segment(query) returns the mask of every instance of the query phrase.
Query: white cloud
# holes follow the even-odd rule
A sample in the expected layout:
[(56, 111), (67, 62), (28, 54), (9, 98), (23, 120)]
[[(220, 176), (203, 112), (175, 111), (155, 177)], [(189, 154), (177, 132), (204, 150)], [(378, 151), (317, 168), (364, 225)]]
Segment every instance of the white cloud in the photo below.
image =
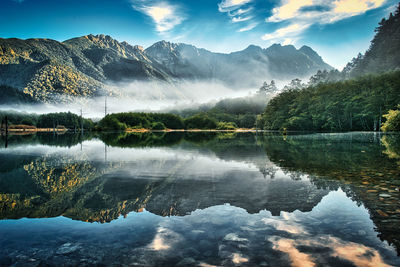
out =
[(239, 29), (238, 32), (242, 32), (249, 31), (255, 28), (258, 24), (259, 23), (253, 23), (249, 24), (249, 25)]
[(301, 0), (303, 1), (295, 0), (285, 0), (283, 4), (280, 6), (276, 7), (272, 10), (272, 14), (273, 14), (269, 19), (268, 17), (268, 21), (273, 22), (278, 22), (296, 17), (299, 10), (303, 7), (312, 5), (313, 1), (314, 0)]
[(276, 7), (272, 10), (272, 16), (266, 19), (269, 22), (279, 22), (292, 19), (299, 20), (313, 20), (318, 19), (314, 22), (321, 23), (330, 23), (349, 17), (362, 14), (369, 10), (380, 7), (384, 4), (385, 0), (337, 0), (333, 1), (327, 0), (284, 0), (280, 6)]
[[(265, 40), (288, 39), (290, 39), (290, 37), (295, 37), (304, 30), (310, 26), (309, 24), (297, 24), (295, 23), (283, 28), (281, 28), (272, 33), (269, 33), (262, 36), (262, 39)], [(289, 40), (285, 41), (288, 42), (288, 41)]]
[[(249, 13), (254, 10), (253, 6), (249, 5), (254, 0), (221, 0), (223, 1), (218, 4), (218, 10), (223, 13), (227, 13), (230, 18), (231, 16), (231, 22), (234, 23), (239, 23), (253, 20), (254, 17), (250, 14)], [(249, 24), (248, 25), (237, 30), (237, 32), (242, 32), (249, 31), (256, 27), (257, 23), (258, 22), (254, 22)]]
[(233, 17), (232, 20), (233, 23), (247, 21), (253, 18), (251, 16), (247, 17), (243, 17), (237, 16), (239, 17)]
[(366, 12), (368, 10), (376, 8), (380, 6), (384, 3), (384, 0), (371, 0), (367, 1), (363, 0), (336, 0), (334, 3), (335, 8), (334, 11), (336, 13), (355, 14), (355, 15)]
[(253, 10), (253, 7), (249, 7), (245, 9), (242, 9), (240, 8), (231, 12), (228, 12), (228, 15), (232, 17), (232, 16), (236, 16), (245, 14)]
[(176, 26), (180, 24), (185, 18), (181, 13), (178, 6), (170, 4), (165, 1), (154, 1), (136, 0), (132, 0), (132, 7), (136, 10), (141, 12), (145, 14), (151, 18), (155, 24), (156, 30), (161, 33), (163, 33), (172, 30)]
[(223, 0), (222, 2), (218, 4), (219, 10), (221, 12), (226, 12), (231, 11), (237, 9), (241, 6), (242, 6), (251, 2), (253, 0)]
[(271, 33), (268, 33), (262, 36), (262, 40), (281, 41), (287, 41), (293, 42), (309, 27), (314, 24), (330, 24), (347, 18), (365, 13), (366, 11), (380, 7), (384, 4), (386, 0), (312, 0), (283, 0), (279, 6), (273, 8), (271, 16), (266, 19), (266, 22), (289, 22), (290, 24)]

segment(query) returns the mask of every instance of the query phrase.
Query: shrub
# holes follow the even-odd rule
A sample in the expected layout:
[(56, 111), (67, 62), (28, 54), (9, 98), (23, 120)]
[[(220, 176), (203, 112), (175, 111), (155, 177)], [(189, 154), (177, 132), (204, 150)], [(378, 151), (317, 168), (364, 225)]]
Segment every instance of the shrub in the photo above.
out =
[(154, 122), (153, 124), (152, 122), (151, 129), (154, 130), (162, 130), (166, 129), (165, 125), (161, 122)]
[(390, 110), (389, 109), (388, 114), (383, 115), (384, 118), (386, 118), (386, 120), (383, 124), (381, 128), (384, 132), (393, 131), (400, 131), (400, 110)]
[(101, 130), (116, 130), (120, 131), (121, 130), (125, 130), (127, 127), (125, 123), (122, 123), (120, 122), (114, 117), (107, 115), (100, 121), (98, 125)]
[(173, 129), (182, 129), (184, 128), (184, 124), (182, 119), (181, 117), (174, 114), (164, 113), (150, 113), (152, 114), (148, 114), (149, 120), (151, 120), (153, 122), (162, 122), (165, 126), (166, 128)]
[(219, 122), (217, 125), (217, 129), (220, 130), (234, 130), (238, 127), (237, 126), (235, 123), (231, 122)]
[(187, 129), (215, 129), (217, 128), (217, 124), (215, 120), (211, 119), (208, 116), (201, 114), (190, 117), (184, 120), (186, 130)]

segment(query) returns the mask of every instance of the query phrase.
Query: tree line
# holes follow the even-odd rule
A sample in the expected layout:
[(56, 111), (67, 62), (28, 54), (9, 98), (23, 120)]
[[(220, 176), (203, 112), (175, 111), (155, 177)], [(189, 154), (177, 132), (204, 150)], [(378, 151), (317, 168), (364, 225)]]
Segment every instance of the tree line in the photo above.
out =
[(81, 129), (83, 125), (83, 129), (93, 129), (95, 125), (92, 119), (82, 118), (76, 114), (69, 112), (65, 112), (42, 114), (32, 114), (19, 112), (5, 111), (0, 111), (0, 121), (4, 122), (7, 116), (8, 124), (11, 125), (25, 125), (34, 126), (40, 128), (54, 128), (59, 126), (63, 126), (70, 129)]
[(119, 113), (109, 114), (99, 121), (96, 127), (99, 130), (116, 130), (118, 131), (128, 129), (149, 129), (153, 130), (176, 129), (218, 129), (223, 130), (230, 129), (234, 129), (238, 126), (231, 122), (220, 122), (204, 114), (196, 114), (187, 118), (183, 118), (178, 115), (170, 113), (150, 113), (128, 112)]
[(378, 75), (367, 75), (356, 79), (327, 83), (322, 83), (315, 86), (309, 86), (303, 89), (299, 90), (292, 89), (284, 91), (270, 101), (264, 112), (259, 118), (258, 124), (263, 128), (269, 130), (280, 130), (285, 128), (289, 130), (336, 131), (373, 130), (379, 130), (382, 124), (383, 115), (390, 110), (395, 109), (400, 102), (400, 71), (393, 71)]

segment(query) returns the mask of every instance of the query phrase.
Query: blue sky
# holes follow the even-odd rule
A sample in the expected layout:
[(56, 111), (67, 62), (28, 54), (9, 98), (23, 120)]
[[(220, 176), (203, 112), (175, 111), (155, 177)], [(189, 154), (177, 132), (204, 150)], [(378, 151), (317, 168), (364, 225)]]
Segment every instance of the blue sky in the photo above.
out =
[(90, 34), (108, 34), (120, 41), (127, 41), (133, 45), (138, 44), (146, 47), (159, 40), (189, 43), (216, 52), (230, 52), (244, 49), (251, 43), (265, 48), (274, 43), (293, 44), (298, 48), (304, 45), (308, 45), (318, 52), (328, 63), (340, 69), (359, 52), (365, 52), (374, 34), (374, 30), (380, 20), (394, 10), (398, 2), (391, 0), (219, 0), (82, 0), (0, 0), (0, 38), (49, 38), (61, 41), (75, 37)]

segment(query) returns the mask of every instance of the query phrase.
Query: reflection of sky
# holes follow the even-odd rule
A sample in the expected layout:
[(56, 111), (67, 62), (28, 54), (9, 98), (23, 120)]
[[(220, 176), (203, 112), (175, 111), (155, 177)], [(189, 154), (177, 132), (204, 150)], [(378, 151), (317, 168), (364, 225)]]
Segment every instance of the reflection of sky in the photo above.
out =
[(357, 266), (375, 266), (400, 265), (400, 260), (396, 255), (395, 250), (379, 240), (374, 229), (367, 210), (346, 197), (345, 193), (340, 190), (328, 194), (312, 211), (303, 213), (299, 211), (291, 213), (283, 212), (278, 216), (272, 216), (270, 212), (264, 210), (256, 214), (248, 214), (245, 210), (228, 205), (221, 205), (194, 211), (189, 215), (181, 217), (158, 217), (146, 211), (139, 213), (131, 213), (127, 216), (106, 224), (91, 224), (72, 220), (62, 217), (50, 219), (28, 219), (0, 221), (0, 242), (7, 245), (7, 249), (18, 249), (29, 255), (32, 251), (31, 246), (38, 243), (42, 244), (39, 249), (47, 249), (50, 256), (67, 242), (73, 242), (73, 246), (79, 246), (82, 253), (95, 248), (98, 252), (121, 253), (115, 250), (119, 243), (128, 248), (124, 257), (118, 257), (128, 263), (150, 264), (168, 259), (172, 254), (184, 258), (193, 258), (193, 264), (259, 264), (264, 261), (274, 265), (313, 266), (317, 264), (339, 266), (345, 262), (350, 262)]

